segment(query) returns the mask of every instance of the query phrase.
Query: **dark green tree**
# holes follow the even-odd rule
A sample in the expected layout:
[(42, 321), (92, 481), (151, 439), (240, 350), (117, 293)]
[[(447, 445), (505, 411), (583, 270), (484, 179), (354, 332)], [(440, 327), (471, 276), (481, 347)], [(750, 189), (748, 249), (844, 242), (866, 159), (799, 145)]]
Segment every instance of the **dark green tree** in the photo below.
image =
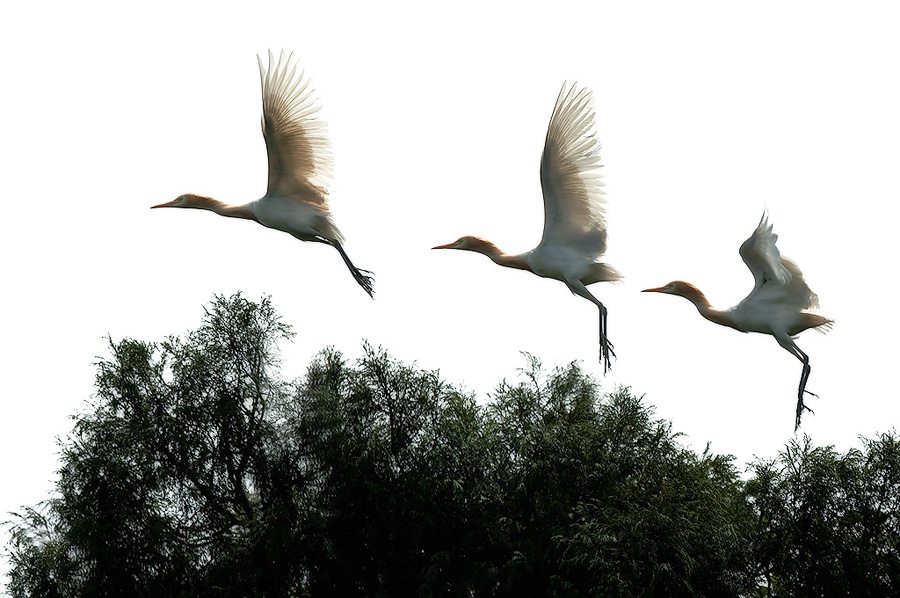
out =
[(765, 581), (766, 590), (769, 596), (824, 597), (900, 596), (900, 441), (893, 432), (872, 439), (862, 439), (863, 449), (840, 454), (831, 447), (815, 447), (808, 437), (791, 441), (776, 459), (756, 461), (746, 490), (758, 517), (758, 534), (754, 541), (754, 555)]
[(752, 587), (746, 546), (753, 521), (730, 458), (696, 454), (679, 446), (669, 423), (652, 419), (652, 411), (624, 387), (601, 399), (597, 385), (574, 364), (556, 370), (542, 381), (539, 363), (531, 357), (524, 384), (501, 387), (492, 406), (500, 464), (494, 477), (504, 483), (502, 508), (497, 521), (503, 522), (510, 556), (503, 577), (512, 595), (651, 596), (736, 596)]
[(395, 361), (382, 351), (366, 346), (365, 356), (352, 368), (336, 352), (327, 349), (315, 359), (299, 388), (294, 405), (295, 438), (314, 481), (311, 497), (321, 515), (321, 543), (314, 553), (315, 573), (309, 580), (313, 594), (382, 596), (451, 594), (473, 574), (482, 526), (479, 492), (484, 476), (481, 411), (472, 397), (461, 394), (441, 382), (435, 372), (424, 372)]
[(283, 521), (299, 522), (303, 517), (291, 496), (291, 488), (302, 482), (302, 472), (287, 448), (278, 443), (278, 409), (291, 391), (277, 376), (277, 341), (292, 336), (288, 327), (280, 322), (268, 298), (254, 304), (238, 295), (216, 298), (205, 314), (201, 327), (183, 339), (173, 337), (158, 345), (129, 339), (110, 344), (111, 358), (99, 361), (94, 403), (89, 413), (77, 416), (73, 432), (62, 447), (57, 496), (49, 500), (43, 513), (30, 509), (13, 529), (9, 591), (15, 596), (92, 596), (263, 595), (272, 586), (284, 588), (302, 562), (273, 562), (270, 556), (289, 546)]

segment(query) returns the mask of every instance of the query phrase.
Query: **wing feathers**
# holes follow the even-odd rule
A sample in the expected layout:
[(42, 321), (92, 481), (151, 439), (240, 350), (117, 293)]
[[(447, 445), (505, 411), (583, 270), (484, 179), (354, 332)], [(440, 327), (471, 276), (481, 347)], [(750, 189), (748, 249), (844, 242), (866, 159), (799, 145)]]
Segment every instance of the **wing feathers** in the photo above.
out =
[(552, 243), (575, 245), (592, 255), (600, 255), (605, 251), (606, 227), (603, 208), (602, 183), (598, 170), (602, 166), (599, 154), (600, 145), (594, 131), (593, 95), (585, 88), (579, 89), (575, 83), (569, 89), (563, 84), (548, 127), (541, 163), (541, 180), (544, 197), (545, 217), (543, 244)]
[(769, 280), (785, 285), (791, 281), (791, 273), (782, 265), (779, 251), (776, 245), (777, 237), (773, 232), (773, 226), (767, 222), (767, 213), (764, 213), (756, 229), (746, 241), (741, 245), (739, 252), (743, 260), (754, 276), (756, 288)]
[(767, 297), (788, 303), (800, 309), (812, 309), (818, 307), (818, 298), (805, 281), (801, 271), (795, 262), (781, 255), (776, 245), (778, 237), (773, 231), (773, 226), (767, 221), (767, 213), (764, 213), (756, 229), (740, 248), (741, 257), (754, 276), (755, 284), (750, 296)]
[(276, 64), (273, 54), (269, 51), (268, 70), (264, 65), (262, 59), (258, 56), (263, 101), (262, 127), (267, 149), (269, 171), (267, 197), (290, 197), (327, 209), (327, 186), (332, 173), (332, 153), (325, 123), (315, 117), (321, 107), (314, 97), (310, 82), (303, 70), (299, 70), (292, 54), (287, 55), (282, 51)]

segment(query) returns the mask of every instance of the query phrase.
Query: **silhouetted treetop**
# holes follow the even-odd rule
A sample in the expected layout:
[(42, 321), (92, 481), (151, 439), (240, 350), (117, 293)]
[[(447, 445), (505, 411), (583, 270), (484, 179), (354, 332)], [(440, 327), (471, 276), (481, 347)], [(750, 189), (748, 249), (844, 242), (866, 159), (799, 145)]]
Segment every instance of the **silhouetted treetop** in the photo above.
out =
[(576, 363), (547, 369), (531, 354), (514, 382), (503, 380), (483, 402), (426, 371), (393, 358), (384, 350), (364, 343), (361, 358), (351, 361), (332, 348), (321, 350), (297, 381), (284, 380), (280, 368), (278, 344), (294, 336), (266, 297), (255, 303), (239, 295), (214, 297), (196, 330), (158, 342), (110, 339), (109, 356), (97, 362), (96, 390), (88, 409), (74, 417), (73, 431), (62, 441), (54, 495), (37, 507), (24, 507), (11, 524), (9, 593), (14, 597), (267, 596), (829, 596), (900, 595), (900, 443), (894, 433), (863, 441), (862, 449), (843, 453), (794, 441), (776, 459), (754, 463), (750, 480), (742, 481), (730, 456), (694, 452), (678, 443), (678, 433), (627, 387), (607, 393)]

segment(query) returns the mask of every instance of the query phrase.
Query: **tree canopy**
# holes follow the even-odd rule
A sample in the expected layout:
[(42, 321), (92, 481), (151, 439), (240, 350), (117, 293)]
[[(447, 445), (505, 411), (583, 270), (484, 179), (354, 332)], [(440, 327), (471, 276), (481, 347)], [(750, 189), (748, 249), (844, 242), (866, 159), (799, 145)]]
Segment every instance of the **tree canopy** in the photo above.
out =
[(575, 363), (548, 369), (528, 354), (517, 382), (502, 381), (484, 402), (430, 372), (399, 362), (383, 350), (365, 344), (363, 357), (351, 363), (334, 349), (321, 350), (298, 381), (282, 379), (277, 346), (294, 335), (266, 297), (257, 303), (238, 295), (213, 298), (198, 329), (160, 343), (110, 339), (110, 355), (97, 363), (96, 394), (61, 445), (61, 464), (54, 494), (41, 505), (24, 508), (10, 524), (11, 596), (469, 596), (900, 596), (900, 440), (892, 433), (864, 440), (862, 449), (843, 454), (804, 440), (790, 443), (778, 458), (753, 464), (745, 481), (729, 456), (693, 452), (678, 443), (678, 433), (626, 387), (607, 393)]

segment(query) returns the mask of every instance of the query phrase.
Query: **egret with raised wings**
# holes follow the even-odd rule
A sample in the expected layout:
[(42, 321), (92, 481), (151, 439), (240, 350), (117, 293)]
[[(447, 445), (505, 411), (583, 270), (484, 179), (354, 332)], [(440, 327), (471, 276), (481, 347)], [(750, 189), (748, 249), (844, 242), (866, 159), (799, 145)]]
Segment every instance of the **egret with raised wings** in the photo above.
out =
[(599, 153), (600, 145), (595, 135), (593, 101), (592, 95), (587, 89), (563, 84), (550, 120), (540, 165), (540, 177), (544, 202), (544, 221), (543, 236), (537, 247), (525, 253), (514, 255), (504, 253), (492, 243), (478, 237), (464, 236), (451, 243), (432, 248), (467, 250), (484, 254), (498, 265), (530, 271), (539, 276), (558, 280), (567, 285), (571, 292), (588, 300), (599, 308), (600, 361), (606, 372), (615, 354), (607, 336), (607, 309), (587, 288), (591, 283), (620, 280), (623, 276), (611, 266), (597, 260), (606, 252), (607, 230), (603, 205), (602, 183), (598, 170), (601, 165)]
[(777, 238), (764, 213), (755, 231), (741, 246), (739, 251), (743, 260), (754, 276), (755, 286), (748, 296), (737, 305), (725, 310), (714, 309), (701, 291), (691, 284), (681, 281), (673, 281), (662, 287), (646, 289), (642, 292), (656, 292), (682, 296), (694, 304), (701, 315), (712, 322), (744, 332), (771, 334), (782, 347), (801, 361), (803, 365), (800, 381), (796, 411), (795, 430), (799, 427), (803, 410), (810, 410), (804, 403), (804, 394), (816, 395), (805, 389), (811, 369), (808, 357), (793, 340), (799, 333), (812, 328), (823, 332), (831, 327), (833, 321), (808, 310), (818, 308), (818, 296), (808, 287), (797, 264), (781, 255), (776, 245)]
[(373, 296), (373, 279), (368, 271), (359, 269), (352, 263), (343, 247), (344, 239), (329, 211), (327, 185), (332, 169), (332, 154), (325, 123), (316, 117), (320, 107), (313, 95), (310, 82), (298, 68), (292, 53), (286, 57), (283, 50), (276, 64), (270, 50), (267, 70), (258, 56), (263, 99), (262, 128), (268, 155), (268, 187), (263, 198), (241, 205), (230, 205), (209, 197), (186, 193), (171, 201), (151, 207), (156, 208), (193, 208), (209, 210), (221, 215), (252, 220), (267, 227), (283, 231), (300, 240), (329, 244), (336, 249), (357, 282), (369, 295)]

